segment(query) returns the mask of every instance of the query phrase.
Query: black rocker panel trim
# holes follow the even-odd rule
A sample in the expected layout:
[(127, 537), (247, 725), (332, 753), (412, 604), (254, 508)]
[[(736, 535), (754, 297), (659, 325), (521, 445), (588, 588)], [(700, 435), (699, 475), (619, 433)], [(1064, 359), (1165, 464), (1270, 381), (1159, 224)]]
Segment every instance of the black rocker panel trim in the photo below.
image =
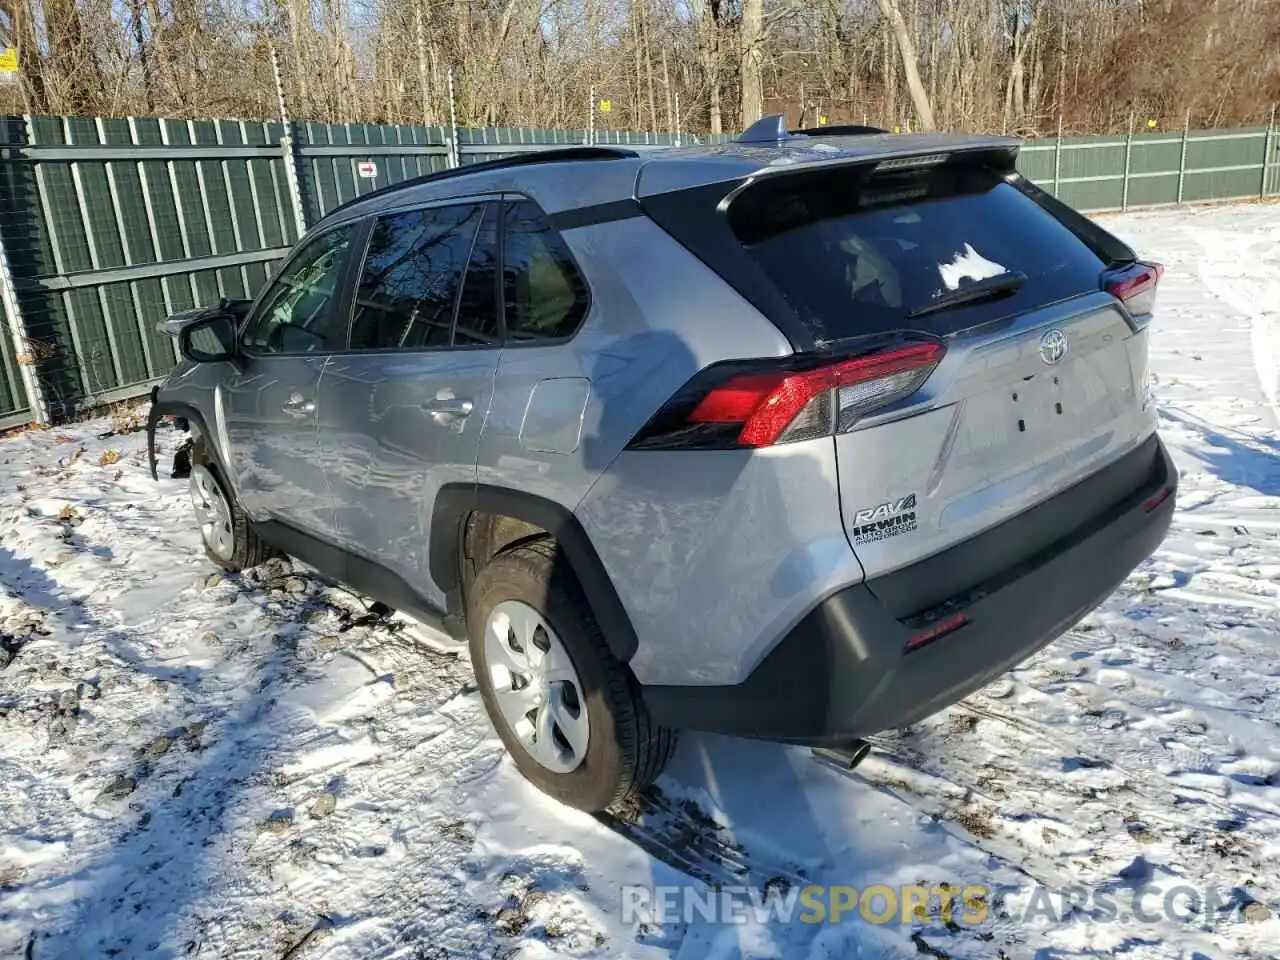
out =
[(536, 495), (480, 484), (446, 484), (438, 494), (433, 511), (429, 560), (431, 574), (438, 587), (451, 597), (468, 586), (461, 576), (466, 561), (462, 555), (464, 522), (471, 513), (478, 511), (507, 516), (535, 525), (553, 536), (572, 569), (613, 654), (625, 663), (633, 657), (639, 644), (635, 630), (611, 580), (587, 534), (573, 513), (561, 505)]
[(394, 609), (403, 611), (431, 625), (441, 627), (454, 636), (459, 637), (455, 625), (446, 613), (427, 600), (399, 575), (376, 562), (360, 556), (279, 520), (266, 520), (254, 523), (255, 529), (261, 538), (285, 553), (313, 566), (323, 574)]

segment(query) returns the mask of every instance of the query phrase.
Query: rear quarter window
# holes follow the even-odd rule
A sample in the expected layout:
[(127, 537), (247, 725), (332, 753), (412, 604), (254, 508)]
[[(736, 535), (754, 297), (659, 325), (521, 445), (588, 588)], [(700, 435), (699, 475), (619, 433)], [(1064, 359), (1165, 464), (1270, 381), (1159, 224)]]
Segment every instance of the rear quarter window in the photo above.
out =
[[(1097, 290), (1104, 263), (1084, 242), (1025, 194), (988, 169), (959, 166), (942, 166), (877, 176), (866, 168), (768, 178), (744, 191), (728, 208), (729, 227), (751, 263), (819, 342), (899, 330), (914, 330), (944, 335)], [(944, 292), (1003, 273), (1025, 273), (1027, 281), (1013, 294), (915, 317), (907, 315)]]

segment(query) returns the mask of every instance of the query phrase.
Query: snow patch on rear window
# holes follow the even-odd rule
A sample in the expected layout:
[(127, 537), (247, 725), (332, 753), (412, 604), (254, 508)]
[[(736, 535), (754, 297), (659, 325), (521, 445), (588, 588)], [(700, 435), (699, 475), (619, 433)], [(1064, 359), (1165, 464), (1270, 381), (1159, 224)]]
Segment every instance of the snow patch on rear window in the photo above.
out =
[(961, 280), (978, 281), (1002, 275), (1008, 272), (1007, 268), (993, 261), (987, 259), (977, 252), (971, 244), (965, 243), (963, 251), (956, 253), (953, 260), (949, 263), (937, 265), (944, 287), (950, 291), (958, 290)]

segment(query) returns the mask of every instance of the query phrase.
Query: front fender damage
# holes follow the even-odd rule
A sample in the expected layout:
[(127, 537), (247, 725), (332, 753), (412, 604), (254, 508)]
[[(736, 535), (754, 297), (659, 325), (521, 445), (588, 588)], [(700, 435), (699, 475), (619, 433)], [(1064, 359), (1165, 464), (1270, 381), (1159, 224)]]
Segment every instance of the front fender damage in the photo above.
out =
[[(187, 409), (184, 405), (167, 404), (159, 399), (159, 387), (155, 386), (151, 392), (151, 404), (146, 427), (149, 470), (154, 481), (158, 479), (158, 460), (156, 452), (156, 430), (160, 420), (166, 416), (173, 416), (175, 428), (190, 433), (189, 421), (186, 415)], [(179, 446), (175, 452), (169, 478), (180, 479), (186, 478), (190, 474), (192, 438), (188, 436)]]

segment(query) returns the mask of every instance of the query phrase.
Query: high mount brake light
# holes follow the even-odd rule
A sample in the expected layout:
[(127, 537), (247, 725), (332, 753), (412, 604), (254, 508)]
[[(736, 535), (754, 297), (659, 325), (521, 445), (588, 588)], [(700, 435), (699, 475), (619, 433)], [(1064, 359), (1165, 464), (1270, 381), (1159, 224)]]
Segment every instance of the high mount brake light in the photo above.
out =
[(912, 394), (921, 387), (945, 354), (945, 347), (935, 340), (896, 344), (864, 354), (797, 365), (796, 360), (764, 361), (746, 367), (738, 362), (714, 366), (698, 375), (652, 419), (631, 444), (633, 448), (649, 449), (712, 448), (759, 448), (847, 431), (865, 415)]
[(1103, 276), (1103, 289), (1126, 304), (1131, 314), (1138, 315), (1149, 315), (1154, 309), (1157, 287), (1164, 274), (1164, 266), (1158, 263), (1140, 261), (1121, 269), (1107, 272)]

